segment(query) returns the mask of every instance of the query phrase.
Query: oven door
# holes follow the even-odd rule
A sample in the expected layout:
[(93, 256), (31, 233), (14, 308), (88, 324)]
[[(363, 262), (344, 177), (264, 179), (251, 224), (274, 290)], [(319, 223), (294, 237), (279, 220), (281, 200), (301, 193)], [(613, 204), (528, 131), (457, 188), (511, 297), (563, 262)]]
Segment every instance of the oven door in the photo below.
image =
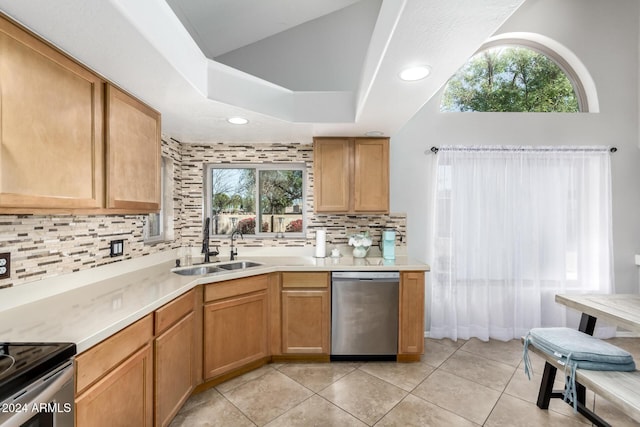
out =
[(73, 365), (71, 361), (53, 370), (34, 381), (28, 386), (0, 404), (0, 427), (73, 427), (74, 423), (74, 370)]

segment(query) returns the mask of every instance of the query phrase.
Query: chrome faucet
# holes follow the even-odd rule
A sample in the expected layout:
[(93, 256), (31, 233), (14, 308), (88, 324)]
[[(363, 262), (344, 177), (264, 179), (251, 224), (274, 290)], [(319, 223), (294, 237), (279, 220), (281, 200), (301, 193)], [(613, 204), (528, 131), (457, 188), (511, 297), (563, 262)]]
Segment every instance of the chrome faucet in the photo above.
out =
[(237, 252), (237, 248), (234, 248), (234, 237), (236, 234), (243, 238), (243, 235), (236, 227), (232, 232), (230, 236), (231, 244), (230, 260), (233, 261), (238, 254)]
[(204, 255), (204, 263), (210, 263), (210, 255), (216, 256), (219, 254), (218, 247), (212, 251), (209, 250), (209, 241), (210, 219), (208, 216), (205, 220), (203, 231), (203, 244), (201, 253), (205, 254)]

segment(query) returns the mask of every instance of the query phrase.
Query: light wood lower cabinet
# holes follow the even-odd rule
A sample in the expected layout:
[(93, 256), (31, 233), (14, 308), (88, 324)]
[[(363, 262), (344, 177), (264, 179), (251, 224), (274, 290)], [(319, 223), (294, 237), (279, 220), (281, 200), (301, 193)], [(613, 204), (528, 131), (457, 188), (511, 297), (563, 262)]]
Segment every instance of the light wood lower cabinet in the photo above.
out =
[(197, 352), (198, 344), (195, 306), (196, 302), (196, 291), (192, 290), (164, 306), (155, 312), (156, 336), (154, 343), (154, 362), (155, 382), (154, 417), (156, 426), (168, 426), (197, 384), (198, 360), (202, 355)]
[(399, 344), (398, 359), (408, 361), (419, 360), (419, 355), (424, 354), (424, 297), (425, 293), (424, 272), (401, 272), (399, 303)]
[[(121, 425), (150, 426), (167, 426), (201, 380), (223, 380), (226, 373), (232, 375), (243, 369), (250, 369), (268, 361), (272, 354), (280, 357), (330, 355), (331, 297), (330, 274), (326, 272), (284, 272), (225, 281), (197, 287), (76, 357), (76, 427)], [(424, 272), (402, 272), (400, 284), (398, 361), (418, 361), (424, 350)]]
[(120, 332), (76, 357), (76, 427), (125, 426), (153, 426), (153, 353), (151, 343), (153, 331), (152, 315), (149, 315)]
[(282, 354), (330, 354), (330, 319), (331, 303), (328, 273), (282, 273)]
[(223, 283), (206, 285), (203, 321), (204, 345), (204, 364), (203, 369), (205, 379), (211, 379), (248, 364), (265, 358), (269, 355), (268, 348), (268, 304), (267, 291), (269, 280), (267, 275), (263, 275), (229, 281)]

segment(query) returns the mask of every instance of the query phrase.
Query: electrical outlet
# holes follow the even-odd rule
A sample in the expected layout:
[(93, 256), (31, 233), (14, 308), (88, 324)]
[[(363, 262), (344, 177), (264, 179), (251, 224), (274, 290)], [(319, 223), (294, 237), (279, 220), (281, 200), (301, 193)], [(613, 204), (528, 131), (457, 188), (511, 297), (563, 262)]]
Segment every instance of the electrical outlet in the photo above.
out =
[(110, 255), (111, 257), (122, 256), (124, 252), (124, 240), (115, 240), (110, 242)]
[(10, 262), (11, 254), (9, 253), (0, 253), (0, 279), (5, 279), (10, 278)]
[(123, 294), (119, 294), (112, 297), (112, 311), (116, 311), (122, 308)]

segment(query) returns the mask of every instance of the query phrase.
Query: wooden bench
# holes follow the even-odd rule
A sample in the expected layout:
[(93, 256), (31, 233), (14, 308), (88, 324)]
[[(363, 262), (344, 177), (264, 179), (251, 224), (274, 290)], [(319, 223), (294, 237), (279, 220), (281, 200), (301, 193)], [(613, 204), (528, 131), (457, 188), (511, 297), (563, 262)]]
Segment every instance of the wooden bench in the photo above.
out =
[[(609, 371), (597, 371), (576, 369), (576, 383), (594, 392), (619, 408), (624, 413), (640, 423), (640, 371), (627, 372)], [(559, 391), (552, 390), (552, 386), (555, 379), (556, 370), (564, 371), (564, 366), (559, 363), (557, 359), (529, 344), (529, 351), (536, 353), (546, 361), (545, 370), (540, 388), (537, 405), (542, 409), (548, 408), (550, 398), (562, 398), (565, 390)], [(611, 425), (584, 406), (584, 391), (582, 399), (578, 396), (578, 411), (596, 425), (606, 427)]]

